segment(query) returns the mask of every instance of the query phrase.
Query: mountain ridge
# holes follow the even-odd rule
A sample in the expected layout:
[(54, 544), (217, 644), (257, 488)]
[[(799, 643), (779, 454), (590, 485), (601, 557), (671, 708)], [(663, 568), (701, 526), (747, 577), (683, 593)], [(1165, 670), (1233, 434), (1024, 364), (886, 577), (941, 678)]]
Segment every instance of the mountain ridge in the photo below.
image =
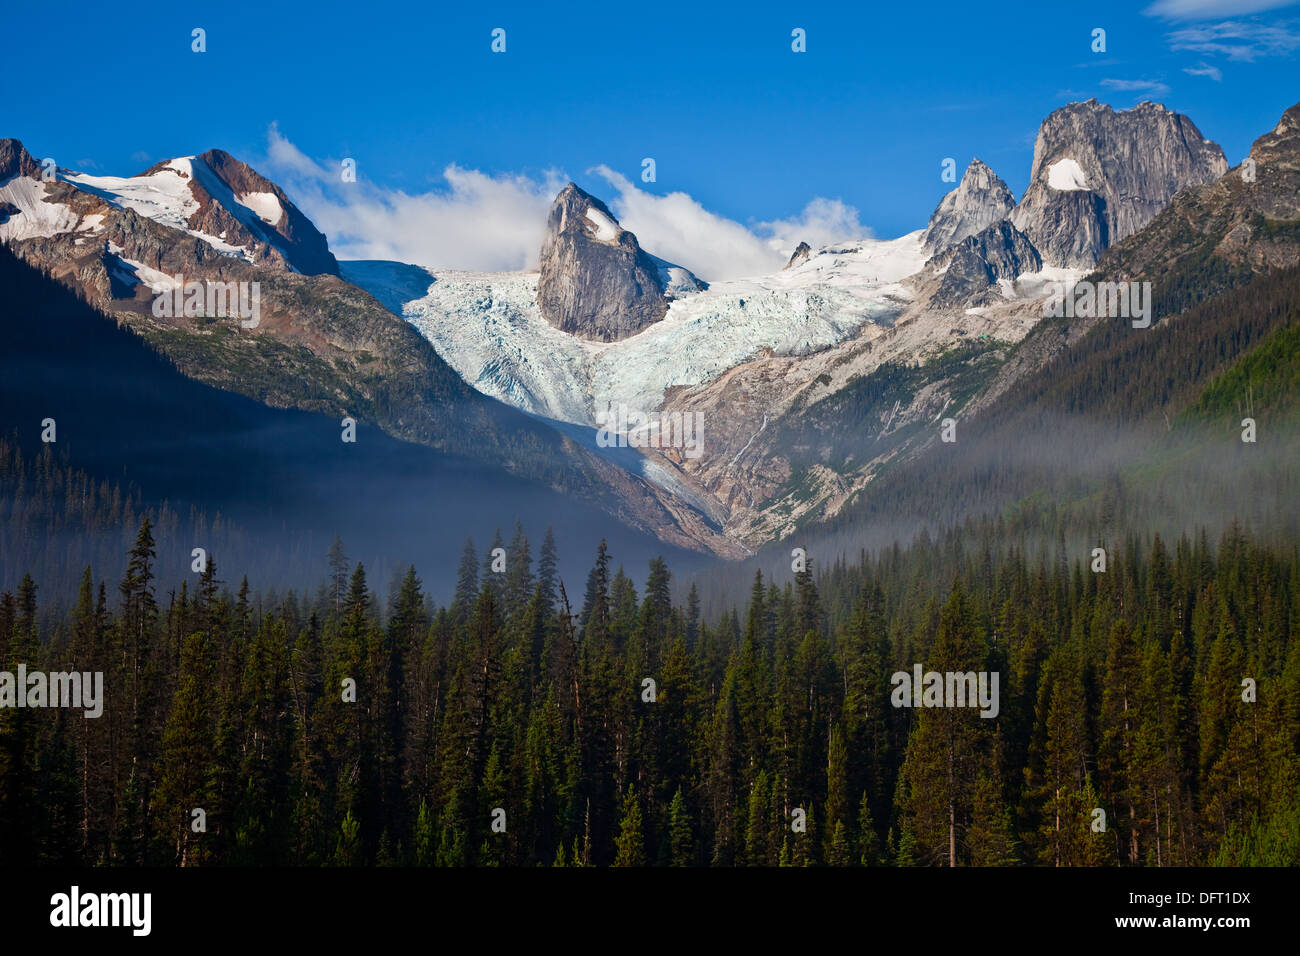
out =
[[(1092, 277), (1124, 282), (1153, 276), (1167, 309), (1178, 284), (1155, 266), (1182, 258), (1188, 276), (1200, 260), (1193, 219), (1212, 206), (1223, 223), (1213, 254), (1248, 273), (1296, 261), (1293, 151), (1300, 107), (1289, 109), (1251, 153), (1260, 170), (1242, 212), (1233, 175), (1217, 175), (1223, 153), (1185, 117), (1152, 103), (1119, 112), (1092, 100), (1055, 109), (1040, 125), (1029, 186), (1019, 204), (996, 173), (976, 157), (932, 212), (926, 228), (900, 238), (799, 246), (784, 268), (768, 276), (705, 284), (647, 253), (600, 200), (569, 183), (552, 204), (538, 273), (456, 273), (385, 262), (347, 266), (342, 272), (368, 292), (330, 275), (302, 276), (293, 268), (271, 270), (261, 354), (239, 354), (239, 338), (211, 344), (212, 334), (184, 320), (142, 322), (158, 343), (190, 372), (274, 403), (333, 410), (354, 406), (406, 437), (461, 447), (467, 431), (416, 410), (483, 393), (542, 419), (522, 442), (528, 454), (498, 456), (503, 466), (519, 468), (541, 447), (553, 463), (577, 455), (585, 493), (669, 536), (736, 557), (815, 518), (829, 518), (864, 489), (881, 467), (908, 460), (928, 444), (924, 423), (944, 416), (977, 414), (1105, 319), (1045, 320), (1043, 299), (1058, 284)], [(70, 242), (84, 259), (65, 277), (106, 297), (139, 324), (149, 269), (166, 275), (183, 266), (227, 281), (261, 275), (256, 266), (213, 246), (207, 234), (178, 239), (129, 208), (103, 213), (71, 178), (51, 184), (51, 199), (70, 202), (72, 223), (51, 215), (19, 243), (55, 268)], [(653, 447), (616, 459), (581, 453), (582, 435), (620, 405), (651, 414), (705, 416), (705, 453)], [(410, 405), (416, 386), (401, 368), (417, 352), (419, 366), (446, 367), (446, 390)], [(232, 196), (269, 192), (224, 154), (208, 152), (201, 169), (221, 168)], [(877, 418), (866, 437), (832, 427), (831, 410)], [(30, 157), (0, 142), (0, 164), (32, 170)], [(1127, 168), (1149, 143), (1157, 154), (1137, 173)], [(103, 242), (97, 267), (85, 245)], [(170, 160), (141, 175), (162, 176)]]
[[(133, 328), (188, 375), (276, 407), (322, 412), (377, 424), (394, 436), (494, 464), (514, 474), (539, 478), (553, 489), (582, 497), (621, 521), (650, 531), (672, 545), (739, 555), (743, 550), (712, 529), (706, 516), (587, 450), (561, 434), (472, 389), (443, 360), (425, 337), (363, 290), (329, 273), (305, 275), (279, 254), (248, 258), (221, 247), (220, 236), (196, 235), (189, 227), (190, 208), (173, 200), (188, 193), (187, 177), (168, 174), (165, 201), (147, 208), (162, 222), (136, 211), (143, 198), (115, 203), (100, 192), (79, 188), (77, 175), (64, 175), (48, 183), (20, 174), (0, 184), (0, 199), (12, 196), (26, 207), (0, 224), (0, 237), (21, 257)], [(229, 315), (155, 315), (156, 295), (174, 286), (175, 275), (209, 288), (214, 283), (260, 286), (260, 313), (254, 327), (241, 328)], [(0, 153), (12, 170), (37, 171), (21, 143), (9, 140)]]

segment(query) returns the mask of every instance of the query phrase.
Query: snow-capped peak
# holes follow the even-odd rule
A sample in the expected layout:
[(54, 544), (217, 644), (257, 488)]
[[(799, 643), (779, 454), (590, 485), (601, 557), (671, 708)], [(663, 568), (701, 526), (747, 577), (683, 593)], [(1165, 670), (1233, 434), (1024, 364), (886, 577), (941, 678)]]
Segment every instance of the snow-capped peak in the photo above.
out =
[(275, 185), (241, 161), (217, 149), (199, 155), (178, 157), (158, 163), (139, 175), (129, 177), (99, 176), (62, 171), (59, 177), (81, 190), (96, 195), (117, 208), (131, 210), (144, 217), (202, 240), (224, 255), (308, 274), (337, 273), (337, 266), (324, 237)]

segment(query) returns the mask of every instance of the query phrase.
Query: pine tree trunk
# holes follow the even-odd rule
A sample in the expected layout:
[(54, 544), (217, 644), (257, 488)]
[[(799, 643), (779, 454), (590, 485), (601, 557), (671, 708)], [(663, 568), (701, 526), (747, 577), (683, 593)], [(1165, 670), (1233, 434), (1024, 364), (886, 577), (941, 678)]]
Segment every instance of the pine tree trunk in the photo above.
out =
[(948, 794), (949, 838), (949, 867), (956, 867), (955, 812), (954, 763), (954, 749), (955, 743), (952, 739), (950, 717), (950, 744), (948, 754)]

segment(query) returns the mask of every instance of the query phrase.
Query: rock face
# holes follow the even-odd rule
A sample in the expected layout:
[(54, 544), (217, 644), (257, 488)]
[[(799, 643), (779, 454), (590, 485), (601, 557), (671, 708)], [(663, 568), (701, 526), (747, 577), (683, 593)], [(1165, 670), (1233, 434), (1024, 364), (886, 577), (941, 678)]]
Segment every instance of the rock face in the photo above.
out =
[(12, 138), (0, 139), (0, 184), (16, 176), (25, 176), (36, 177), (39, 173), (39, 167), (20, 141)]
[(1013, 224), (1030, 238), (1047, 265), (1089, 268), (1103, 249), (1130, 236), (1147, 224), (1183, 189), (1216, 180), (1228, 169), (1221, 147), (1205, 139), (1190, 119), (1149, 101), (1119, 112), (1092, 99), (1056, 110), (1043, 121), (1036, 140), (1030, 185), (1011, 216)]
[(965, 239), (931, 259), (929, 264), (941, 273), (940, 285), (930, 300), (932, 307), (951, 308), (966, 303), (1000, 279), (1014, 279), (1023, 273), (1040, 271), (1042, 267), (1041, 256), (1025, 235), (1004, 219)]
[[(1286, 171), (1294, 175), (1300, 168), (1300, 102), (1285, 111), (1273, 130), (1259, 137), (1252, 146), (1250, 156), (1255, 162), (1257, 167), (1264, 166)], [(1290, 203), (1285, 206), (1287, 211), (1294, 213), (1297, 198), (1293, 192)], [(1257, 168), (1255, 176), (1257, 182), (1259, 177)]]
[(809, 259), (811, 252), (811, 248), (808, 243), (801, 241), (798, 245), (784, 269), (788, 270)]
[(558, 195), (552, 207), (541, 252), (537, 299), (544, 318), (556, 328), (584, 338), (608, 342), (626, 338), (661, 320), (667, 312), (669, 298), (664, 267), (641, 249), (634, 234), (622, 229), (606, 205), (570, 182)]
[(1051, 188), (1029, 197), (1029, 206), (1018, 210), (1011, 220), (1031, 235), (1047, 265), (1081, 268), (1089, 268), (1111, 241), (1106, 199), (1102, 194), (1088, 190), (1058, 191)]
[[(338, 263), (329, 248), (325, 235), (290, 201), (281, 188), (238, 159), (223, 151), (213, 149), (194, 157), (197, 174), (191, 188), (201, 209), (191, 217), (191, 228), (210, 234), (219, 234), (224, 231), (230, 236), (246, 236), (250, 242), (260, 242), (275, 247), (296, 270), (306, 275), (339, 274)], [(204, 172), (209, 170), (216, 179), (216, 184), (209, 182)], [(243, 209), (250, 209), (255, 216), (244, 215)], [(228, 200), (233, 199), (240, 206), (233, 206)]]
[(944, 197), (931, 215), (924, 241), (924, 249), (930, 253), (940, 252), (983, 230), (1008, 216), (1015, 207), (1014, 197), (1007, 185), (985, 164), (976, 157), (967, 168), (958, 186)]
[(1218, 179), (1183, 192), (1143, 230), (1108, 250), (1097, 267), (1108, 275), (1146, 279), (1194, 292), (1196, 297), (1206, 297), (1252, 274), (1293, 267), (1300, 262), (1300, 103), (1285, 111), (1275, 128), (1256, 139), (1246, 161)]

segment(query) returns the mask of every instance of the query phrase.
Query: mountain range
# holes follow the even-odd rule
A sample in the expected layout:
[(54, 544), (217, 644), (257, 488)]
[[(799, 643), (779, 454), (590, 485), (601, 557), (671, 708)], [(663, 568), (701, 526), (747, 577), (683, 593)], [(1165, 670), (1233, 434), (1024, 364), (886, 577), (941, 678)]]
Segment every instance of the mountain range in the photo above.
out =
[[(604, 202), (571, 183), (560, 192), (539, 232), (539, 268), (529, 272), (471, 273), (383, 261), (337, 261), (326, 238), (281, 188), (220, 149), (166, 161), (128, 178), (94, 176), (41, 166), (18, 140), (0, 140), (0, 239), (25, 266), (58, 283), (161, 355), (183, 376), (276, 409), (355, 420), (396, 440), (427, 448), (582, 504), (600, 523), (700, 554), (739, 558), (869, 510), (873, 486), (883, 474), (896, 484), (940, 445), (940, 422), (952, 419), (965, 434), (980, 434), (1068, 355), (1089, 355), (1084, 339), (1120, 335), (1135, 349), (1145, 331), (1116, 316), (1049, 317), (1045, 304), (1064, 284), (1151, 282), (1157, 329), (1221, 293), (1294, 269), (1300, 261), (1300, 105), (1290, 108), (1235, 169), (1189, 118), (1150, 102), (1122, 112), (1092, 100), (1055, 109), (1039, 127), (1027, 189), (1018, 200), (990, 166), (975, 158), (922, 226), (894, 240), (854, 237), (818, 248), (800, 242), (785, 268), (770, 275), (711, 281), (647, 251)], [(162, 315), (154, 304), (185, 282), (259, 285), (260, 313), (252, 327), (202, 309)], [(681, 421), (701, 422), (699, 448), (662, 440)]]

